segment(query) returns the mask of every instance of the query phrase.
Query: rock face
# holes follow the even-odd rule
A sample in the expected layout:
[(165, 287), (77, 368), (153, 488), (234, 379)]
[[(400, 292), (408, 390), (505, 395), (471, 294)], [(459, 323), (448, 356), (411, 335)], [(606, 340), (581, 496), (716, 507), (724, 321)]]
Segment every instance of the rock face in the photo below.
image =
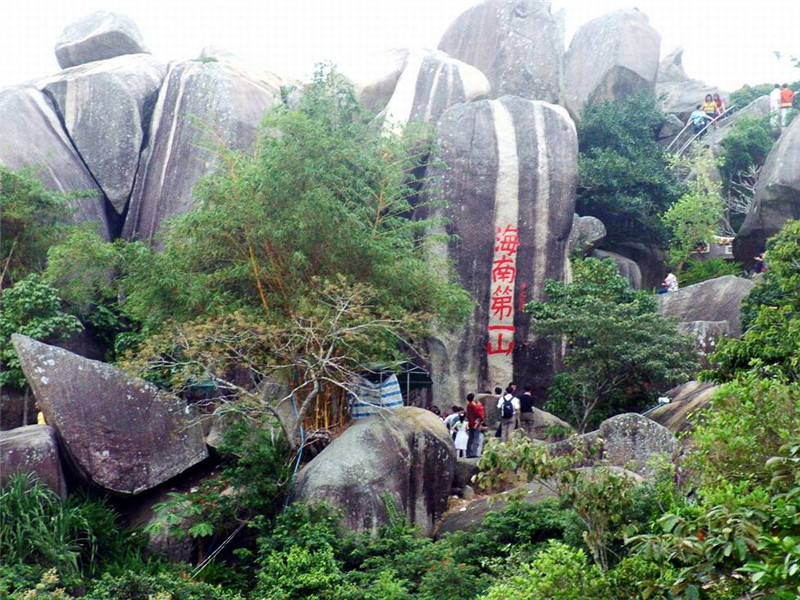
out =
[(105, 211), (105, 199), (65, 132), (51, 103), (39, 90), (27, 87), (13, 87), (0, 90), (0, 121), (3, 130), (0, 139), (0, 163), (14, 170), (28, 168), (48, 189), (61, 193), (82, 192), (81, 196), (70, 199), (69, 203), (74, 212), (72, 219), (75, 223), (92, 222), (98, 223), (100, 233), (105, 239), (109, 239), (109, 228)]
[(65, 350), (41, 343), (14, 333), (12, 340), (21, 361), (23, 370), (48, 423), (55, 428), (65, 455), (83, 480), (110, 492), (123, 495), (136, 494), (158, 485), (206, 458), (207, 454), (201, 426), (190, 423), (185, 402), (158, 391), (153, 385), (122, 373), (109, 365), (80, 357)]
[(706, 382), (690, 381), (667, 392), (666, 396), (670, 398), (671, 402), (652, 411), (648, 416), (652, 420), (666, 427), (676, 435), (692, 428), (691, 419), (700, 411), (708, 406), (717, 387), (710, 383)]
[(383, 112), (388, 127), (403, 126), (412, 120), (428, 123), (436, 123), (445, 110), (456, 104), (489, 96), (490, 86), (484, 74), (474, 67), (452, 58), (441, 52), (414, 51), (408, 54), (404, 69), (398, 79), (394, 91)]
[(800, 218), (800, 119), (795, 119), (783, 132), (780, 138), (771, 151), (761, 171), (756, 189), (752, 208), (733, 243), (733, 250), (736, 260), (749, 264), (754, 263), (754, 257), (765, 249), (767, 239), (777, 233), (787, 220)]
[(294, 500), (302, 502), (327, 502), (342, 509), (344, 522), (350, 529), (357, 531), (372, 531), (389, 522), (385, 501), (391, 501), (404, 515), (427, 536), (433, 532), (434, 523), (447, 507), (447, 501), (455, 471), (455, 448), (442, 421), (428, 411), (411, 407), (403, 407), (357, 421), (307, 465), (300, 473), (295, 482)]
[(44, 425), (31, 425), (7, 431), (0, 431), (0, 485), (5, 483), (8, 477), (16, 473), (35, 473), (38, 478), (64, 499), (67, 494), (67, 488), (62, 469), (56, 440), (53, 429)]
[(729, 334), (734, 337), (740, 337), (742, 333), (740, 314), (742, 301), (755, 285), (753, 281), (732, 275), (728, 275), (699, 283), (670, 293), (659, 295), (659, 311), (662, 316), (673, 316), (683, 323), (698, 321), (727, 321)]
[(551, 0), (486, 0), (461, 14), (448, 28), (437, 48), (456, 58), (480, 69), (489, 78), (494, 98), (509, 94), (557, 104), (561, 99), (562, 63), (564, 48), (564, 24), (559, 15), (551, 15)]
[(384, 110), (394, 92), (400, 77), (406, 67), (411, 50), (407, 48), (397, 48), (366, 57), (358, 63), (359, 70), (351, 72), (346, 67), (342, 67), (342, 72), (354, 86), (360, 102), (372, 113), (377, 114)]
[(716, 347), (720, 339), (730, 336), (730, 324), (726, 321), (693, 321), (689, 322), (683, 322), (678, 324), (678, 330), (682, 333), (692, 335), (694, 339), (695, 347), (701, 356), (701, 365), (705, 368), (710, 368), (710, 363), (707, 357), (716, 351)]
[(210, 62), (189, 61), (170, 65), (153, 113), (147, 147), (141, 156), (128, 212), (122, 234), (128, 240), (152, 238), (166, 219), (189, 211), (193, 206), (193, 194), (196, 184), (219, 164), (214, 149), (224, 143), (232, 150), (246, 150), (252, 146), (265, 111), (276, 103), (279, 96), (281, 81), (278, 77), (267, 73), (255, 74), (233, 63), (224, 61)]
[(596, 250), (591, 253), (593, 257), (601, 260), (610, 259), (614, 260), (621, 276), (627, 279), (633, 289), (638, 290), (642, 290), (642, 276), (640, 268), (636, 262), (619, 254), (613, 252), (601, 250)]
[(682, 64), (684, 49), (679, 47), (674, 50), (662, 60), (659, 66), (656, 88), (656, 94), (661, 100), (661, 107), (664, 112), (678, 115), (684, 123), (689, 115), (707, 94), (725, 94), (721, 89), (706, 84), (702, 81), (690, 78), (685, 71)]
[(647, 16), (636, 8), (616, 11), (595, 19), (584, 25), (575, 33), (565, 59), (565, 94), (566, 106), (573, 116), (580, 116), (587, 102), (591, 100), (622, 99), (641, 91), (654, 91), (658, 69), (660, 48), (660, 35), (649, 24)]
[(589, 216), (580, 216), (575, 214), (573, 218), (573, 222), (568, 241), (568, 253), (576, 251), (585, 256), (595, 248), (606, 236), (607, 232), (605, 227), (601, 220), (595, 217)]
[(620, 242), (622, 243), (604, 244), (604, 249), (635, 261), (641, 273), (642, 289), (650, 289), (657, 288), (662, 282), (665, 275), (665, 267), (669, 259), (668, 253), (663, 249), (657, 246), (636, 242)]
[(55, 47), (55, 52), (58, 63), (63, 69), (86, 63), (124, 55), (148, 52), (137, 25), (125, 15), (103, 11), (96, 11), (67, 26), (62, 33)]
[(437, 259), (451, 259), (461, 282), (477, 304), (467, 324), (457, 331), (440, 332), (430, 344), (434, 393), (442, 406), (459, 402), (471, 391), (492, 389), (513, 380), (534, 385), (534, 393), (541, 393), (546, 386), (558, 356), (556, 347), (529, 334), (529, 317), (522, 312), (524, 302), (542, 297), (546, 279), (561, 280), (565, 277), (567, 242), (574, 212), (574, 196), (577, 179), (577, 140), (574, 125), (562, 107), (505, 95), (502, 99), (459, 104), (446, 111), (436, 127), (444, 167), (432, 174), (434, 191), (438, 188), (449, 202), (444, 214), (448, 219), (447, 232), (458, 237), (433, 251)]
[(598, 433), (603, 442), (603, 456), (611, 465), (624, 467), (646, 477), (652, 473), (652, 467), (646, 463), (655, 455), (666, 454), (668, 459), (674, 458), (679, 450), (678, 441), (669, 429), (641, 415), (634, 413), (629, 413), (615, 416), (603, 422), (598, 429)]
[(123, 214), (132, 190), (138, 162), (154, 104), (167, 67), (147, 54), (137, 54), (124, 56), (71, 68), (39, 83), (39, 87), (53, 100), (68, 134), (86, 165), (117, 213)]

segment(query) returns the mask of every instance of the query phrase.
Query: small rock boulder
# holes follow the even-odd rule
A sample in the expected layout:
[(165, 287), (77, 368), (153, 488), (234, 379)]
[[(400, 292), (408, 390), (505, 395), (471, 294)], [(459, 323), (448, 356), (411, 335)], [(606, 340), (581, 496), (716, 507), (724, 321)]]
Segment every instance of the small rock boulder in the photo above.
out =
[(571, 255), (575, 250), (584, 256), (596, 248), (602, 240), (606, 238), (607, 232), (605, 226), (601, 220), (595, 217), (589, 216), (580, 216), (575, 214), (573, 218), (573, 222), (568, 241), (568, 251)]
[(154, 385), (128, 375), (107, 364), (87, 359), (62, 349), (44, 344), (22, 335), (14, 334), (12, 340), (23, 370), (48, 423), (55, 428), (63, 451), (83, 481), (115, 494), (126, 495), (138, 494), (166, 481), (208, 457), (201, 425), (191, 422), (188, 409), (183, 401), (158, 390)]
[(106, 11), (96, 11), (67, 26), (63, 31), (55, 47), (55, 52), (58, 63), (63, 69), (86, 63), (124, 55), (148, 52), (137, 25), (127, 16)]
[(564, 73), (566, 106), (573, 116), (579, 117), (589, 100), (622, 99), (642, 91), (654, 91), (659, 62), (660, 46), (660, 34), (650, 26), (647, 16), (638, 9), (628, 9), (613, 12), (597, 18), (582, 26), (574, 35), (565, 59)]
[(680, 448), (678, 440), (670, 430), (648, 418), (636, 413), (626, 413), (603, 421), (598, 429), (598, 433), (603, 442), (603, 457), (612, 465), (626, 468), (645, 477), (651, 475), (653, 469), (647, 462), (656, 455), (665, 454), (669, 460), (675, 458)]
[(632, 289), (637, 290), (642, 290), (642, 273), (637, 263), (631, 259), (613, 252), (602, 250), (595, 250), (591, 253), (593, 257), (601, 260), (608, 259), (612, 259), (616, 264), (620, 275), (624, 278), (628, 280)]
[(62, 468), (56, 439), (53, 428), (45, 425), (32, 425), (5, 431), (0, 431), (0, 486), (12, 475), (18, 473), (35, 473), (40, 480), (47, 485), (61, 497), (65, 498), (67, 494), (67, 488)]
[(676, 317), (683, 323), (699, 321), (727, 321), (729, 336), (740, 337), (742, 333), (740, 314), (742, 302), (755, 285), (753, 281), (732, 275), (729, 275), (709, 280), (658, 296), (660, 315)]
[(356, 422), (307, 465), (297, 477), (293, 497), (295, 501), (310, 503), (324, 501), (342, 509), (344, 524), (354, 531), (373, 531), (390, 521), (385, 502), (390, 502), (426, 535), (430, 535), (439, 516), (445, 511), (455, 472), (456, 454), (454, 445), (442, 421), (431, 412), (413, 407), (400, 407)]

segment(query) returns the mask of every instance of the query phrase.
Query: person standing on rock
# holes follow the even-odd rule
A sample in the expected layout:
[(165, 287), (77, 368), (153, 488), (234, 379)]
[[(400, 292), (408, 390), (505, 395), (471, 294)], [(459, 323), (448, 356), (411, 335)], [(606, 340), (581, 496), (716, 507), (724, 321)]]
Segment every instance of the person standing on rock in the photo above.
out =
[(702, 109), (706, 114), (712, 121), (718, 117), (717, 106), (711, 94), (707, 94), (703, 103), (702, 104)]
[(452, 428), (455, 433), (454, 442), (458, 454), (458, 458), (463, 458), (467, 450), (469, 442), (468, 422), (467, 421), (463, 410), (454, 423)]
[(772, 126), (777, 128), (779, 124), (779, 120), (781, 101), (781, 89), (780, 85), (776, 83), (769, 95), (770, 112), (771, 116), (770, 119)]
[(788, 117), (793, 105), (794, 91), (789, 88), (788, 84), (784, 83), (780, 92), (780, 123), (782, 128), (786, 127), (788, 123)]
[(519, 418), (521, 427), (530, 438), (533, 438), (535, 422), (534, 413), (534, 399), (532, 393), (532, 389), (530, 385), (524, 385), (524, 392), (519, 399), (520, 413)]
[(520, 407), (519, 399), (513, 394), (513, 389), (510, 385), (498, 401), (497, 409), (499, 409), (501, 421), (501, 433), (500, 438), (502, 442), (507, 442), (514, 428), (516, 420), (516, 415), (519, 413)]
[(482, 431), (484, 426), (485, 418), (485, 411), (484, 407), (475, 396), (475, 394), (471, 393), (467, 395), (467, 410), (468, 432), (467, 458), (477, 458), (480, 454), (481, 444), (483, 435)]

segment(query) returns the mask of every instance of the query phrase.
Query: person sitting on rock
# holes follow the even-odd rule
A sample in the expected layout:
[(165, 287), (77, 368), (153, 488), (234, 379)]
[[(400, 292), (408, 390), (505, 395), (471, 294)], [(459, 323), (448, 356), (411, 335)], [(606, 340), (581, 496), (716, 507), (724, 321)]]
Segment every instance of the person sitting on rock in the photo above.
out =
[(673, 268), (668, 268), (667, 273), (657, 293), (660, 294), (664, 294), (670, 292), (674, 292), (678, 290), (678, 283), (677, 278), (673, 272)]

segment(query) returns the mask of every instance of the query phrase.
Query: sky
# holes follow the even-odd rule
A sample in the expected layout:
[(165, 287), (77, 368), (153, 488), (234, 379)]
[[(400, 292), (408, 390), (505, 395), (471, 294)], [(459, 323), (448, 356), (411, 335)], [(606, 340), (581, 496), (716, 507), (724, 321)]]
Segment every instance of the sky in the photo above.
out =
[[(47, 76), (59, 70), (53, 49), (64, 27), (95, 10), (118, 11), (135, 20), (150, 51), (162, 60), (195, 58), (206, 45), (226, 49), (251, 64), (297, 79), (308, 79), (318, 61), (332, 61), (346, 73), (355, 73), (383, 50), (398, 47), (435, 47), (448, 25), (475, 0), (158, 0), (4, 0), (0, 12), (0, 88)], [(746, 83), (779, 83), (800, 79), (800, 69), (793, 68), (788, 58), (800, 55), (800, 0), (553, 0), (553, 10), (566, 9), (567, 42), (576, 29), (587, 21), (615, 9), (637, 7), (649, 16), (651, 25), (662, 35), (662, 57), (678, 46), (684, 47), (684, 66), (689, 76), (731, 92)], [(773, 52), (782, 52), (783, 60), (776, 59)]]

